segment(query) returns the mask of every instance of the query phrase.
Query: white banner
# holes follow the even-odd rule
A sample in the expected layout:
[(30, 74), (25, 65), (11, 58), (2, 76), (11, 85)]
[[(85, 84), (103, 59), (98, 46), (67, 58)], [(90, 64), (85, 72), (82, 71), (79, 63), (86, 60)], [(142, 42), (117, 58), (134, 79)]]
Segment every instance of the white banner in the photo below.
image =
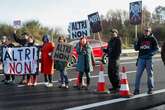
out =
[(88, 20), (82, 20), (84, 21), (73, 22), (69, 23), (69, 28), (68, 28), (70, 39), (79, 39), (83, 36), (90, 36), (90, 25)]
[(36, 74), (38, 73), (39, 61), (39, 49), (36, 47), (17, 47), (9, 48), (3, 47), (3, 59), (2, 57), (3, 65), (3, 70), (5, 74), (14, 74), (18, 75), (27, 74)]

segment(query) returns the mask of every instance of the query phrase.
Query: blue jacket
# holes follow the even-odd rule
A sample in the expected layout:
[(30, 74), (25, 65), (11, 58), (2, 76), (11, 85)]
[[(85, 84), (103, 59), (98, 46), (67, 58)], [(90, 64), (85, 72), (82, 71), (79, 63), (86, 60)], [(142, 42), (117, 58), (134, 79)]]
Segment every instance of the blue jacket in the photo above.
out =
[(81, 72), (92, 72), (93, 70), (93, 64), (91, 63), (95, 63), (95, 60), (93, 55), (92, 48), (89, 44), (87, 44), (82, 48), (80, 48), (80, 44), (78, 43), (76, 46), (76, 50), (78, 55), (77, 68), (78, 71)]

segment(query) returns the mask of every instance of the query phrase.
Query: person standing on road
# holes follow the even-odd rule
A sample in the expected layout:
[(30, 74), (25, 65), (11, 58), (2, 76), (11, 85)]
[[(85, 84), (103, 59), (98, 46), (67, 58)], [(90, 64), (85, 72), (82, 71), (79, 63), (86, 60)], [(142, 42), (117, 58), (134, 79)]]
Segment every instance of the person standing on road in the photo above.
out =
[(139, 52), (137, 63), (137, 70), (135, 82), (135, 86), (134, 95), (136, 95), (140, 93), (139, 89), (140, 87), (140, 83), (141, 77), (145, 68), (146, 68), (147, 73), (148, 77), (147, 81), (148, 87), (148, 92), (146, 93), (151, 94), (154, 92), (152, 90), (154, 86), (153, 71), (153, 64), (152, 59), (153, 55), (155, 55), (158, 50), (158, 46), (157, 39), (155, 38), (151, 32), (151, 28), (150, 27), (146, 27), (144, 30), (144, 33), (142, 37), (138, 38), (135, 42), (134, 47), (136, 51), (140, 51)]
[[(5, 76), (4, 80), (2, 82), (4, 82), (4, 84), (13, 84), (15, 79), (15, 75), (14, 74), (6, 74), (4, 73), (4, 76)], [(2, 47), (8, 48), (9, 47), (11, 48), (11, 47), (14, 47), (14, 44), (12, 44), (12, 42), (6, 36), (2, 36), (2, 39), (1, 42), (2, 42)], [(3, 48), (1, 48), (2, 50)], [(1, 55), (1, 56), (3, 56)], [(1, 59), (1, 60), (3, 60)], [(2, 57), (1, 57), (2, 58)], [(3, 63), (3, 62), (2, 62)]]
[(53, 67), (54, 65), (52, 57), (52, 53), (54, 49), (54, 45), (53, 44), (50, 40), (50, 39), (49, 35), (44, 35), (42, 39), (43, 43), (42, 47), (41, 48), (41, 73), (43, 73), (45, 81), (45, 86), (50, 87), (54, 86), (53, 85), (52, 80), (52, 76), (54, 72), (53, 71)]
[(85, 72), (87, 79), (87, 84), (85, 88), (85, 89), (89, 89), (88, 88), (90, 84), (90, 74), (93, 70), (93, 66), (95, 66), (95, 61), (93, 53), (92, 48), (87, 41), (87, 38), (86, 37), (82, 37), (81, 36), (80, 41), (76, 46), (76, 50), (78, 55), (77, 67), (77, 71), (78, 70), (80, 75), (79, 86), (78, 88), (80, 89), (84, 86), (82, 86), (82, 81), (83, 75)]
[(164, 42), (161, 49), (161, 56), (162, 60), (164, 63), (165, 66), (165, 40)]
[[(60, 86), (58, 87), (62, 88), (60, 87), (65, 88), (69, 88), (68, 83), (69, 83), (66, 69), (67, 63), (67, 61), (63, 61), (55, 60), (55, 69), (59, 71), (60, 73)], [(62, 36), (58, 38), (58, 42), (61, 43), (66, 43), (66, 38), (65, 40), (64, 36)]]
[[(13, 33), (14, 40), (22, 46), (26, 46), (29, 47), (34, 45), (35, 41), (34, 39), (31, 43), (31, 41), (29, 37), (30, 35), (29, 34), (25, 32), (22, 34), (23, 38), (22, 39), (17, 37), (16, 32), (16, 30), (14, 30), (14, 35)], [(25, 78), (26, 75), (22, 75), (22, 78), (20, 82), (18, 83), (21, 84), (27, 84), (28, 83), (26, 79)], [(28, 77), (28, 76), (27, 75), (27, 77)]]
[(118, 30), (116, 29), (112, 29), (111, 32), (111, 37), (108, 43), (108, 47), (105, 49), (103, 49), (104, 52), (108, 54), (108, 76), (110, 81), (112, 85), (112, 88), (109, 88), (110, 91), (116, 93), (114, 92), (118, 92), (120, 88), (120, 84), (119, 81), (120, 83), (119, 72), (119, 62), (121, 51), (121, 40), (119, 36), (118, 35)]

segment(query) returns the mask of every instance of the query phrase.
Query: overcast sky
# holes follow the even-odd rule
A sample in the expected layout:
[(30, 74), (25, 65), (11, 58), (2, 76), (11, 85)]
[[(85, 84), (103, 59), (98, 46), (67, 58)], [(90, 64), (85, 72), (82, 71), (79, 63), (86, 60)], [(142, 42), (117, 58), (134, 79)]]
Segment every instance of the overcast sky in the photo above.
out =
[[(14, 20), (18, 19), (22, 21), (25, 21), (33, 19), (38, 20), (45, 26), (57, 27), (61, 27), (65, 32), (68, 25), (70, 21), (76, 21), (80, 20), (87, 19), (87, 15), (96, 11), (97, 11), (101, 14), (105, 15), (106, 14), (108, 10), (113, 9), (113, 10), (118, 9), (129, 11), (129, 3), (137, 0), (0, 0), (0, 23), (4, 22), (10, 24), (12, 24)], [(152, 12), (157, 5), (165, 6), (165, 0), (142, 0), (143, 4), (143, 6), (145, 6)]]

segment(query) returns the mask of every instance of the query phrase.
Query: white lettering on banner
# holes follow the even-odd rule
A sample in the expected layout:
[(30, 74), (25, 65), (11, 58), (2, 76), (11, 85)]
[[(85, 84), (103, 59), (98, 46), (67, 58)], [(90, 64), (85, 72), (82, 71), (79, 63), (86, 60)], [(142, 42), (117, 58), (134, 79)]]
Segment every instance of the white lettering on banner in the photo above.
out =
[(22, 47), (6, 48), (4, 46), (3, 51), (3, 68), (4, 66), (3, 70), (5, 74), (18, 74), (16, 75), (25, 74), (36, 74), (38, 72), (38, 68), (39, 62), (38, 63), (39, 57), (39, 52), (37, 47)]
[(70, 39), (79, 39), (83, 36), (90, 36), (90, 25), (88, 20), (82, 20), (84, 21), (73, 22), (69, 24), (69, 28), (68, 29), (70, 37)]

